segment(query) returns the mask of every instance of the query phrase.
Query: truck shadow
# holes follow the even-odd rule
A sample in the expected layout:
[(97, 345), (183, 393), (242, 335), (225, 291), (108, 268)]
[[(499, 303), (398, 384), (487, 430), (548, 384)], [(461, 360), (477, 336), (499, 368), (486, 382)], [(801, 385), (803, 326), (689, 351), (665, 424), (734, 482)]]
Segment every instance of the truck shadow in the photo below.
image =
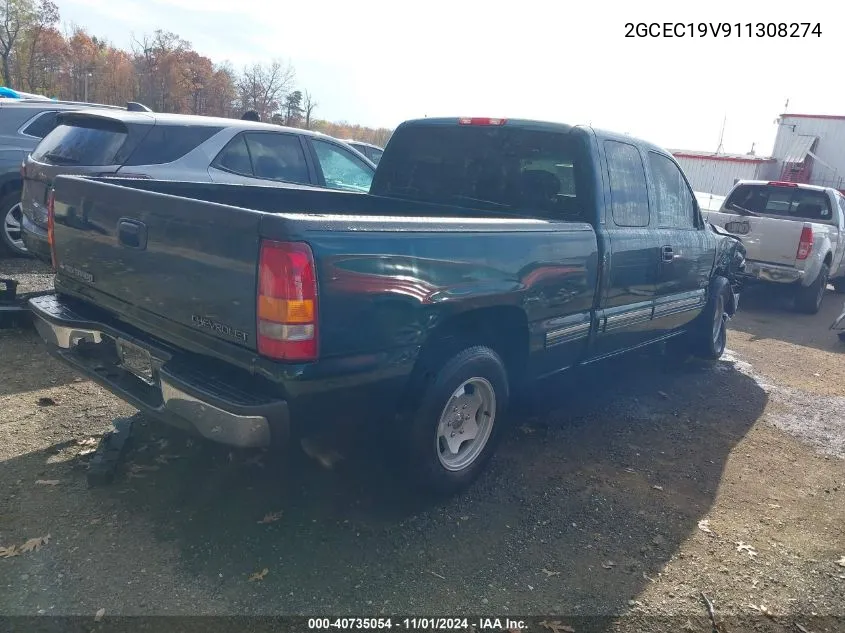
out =
[(773, 339), (796, 345), (815, 348), (823, 351), (840, 352), (845, 351), (845, 346), (829, 328), (842, 311), (845, 295), (837, 294), (829, 287), (818, 314), (812, 315), (798, 313), (793, 309), (790, 294), (782, 289), (764, 286), (746, 288), (742, 293), (739, 311), (730, 324), (730, 329), (739, 331), (749, 334), (751, 342)]
[[(60, 533), (69, 507), (118, 513), (133, 524), (156, 525), (149, 547), (157, 542), (180, 551), (179, 565), (192, 576), (216, 582), (218, 573), (241, 579), (226, 595), (242, 610), (259, 607), (263, 613), (361, 613), (420, 612), (576, 613), (599, 608), (608, 613), (625, 608), (696, 528), (713, 503), (729, 454), (762, 413), (768, 397), (754, 381), (726, 362), (711, 365), (695, 362), (669, 367), (654, 353), (629, 356), (541, 384), (513, 407), (511, 427), (489, 469), (466, 494), (437, 504), (410, 493), (384, 463), (389, 445), (379, 434), (358, 429), (332, 448), (344, 457), (330, 470), (301, 454), (285, 459), (188, 440), (183, 434), (137, 419), (131, 449), (114, 485), (92, 489), (77, 488), (82, 498), (61, 500), (48, 510), (51, 529)], [(246, 583), (246, 576), (265, 567), (272, 570), (260, 583)], [(0, 462), (0, 471), (10, 474), (27, 466)], [(19, 460), (43, 460), (43, 456), (30, 454)]]

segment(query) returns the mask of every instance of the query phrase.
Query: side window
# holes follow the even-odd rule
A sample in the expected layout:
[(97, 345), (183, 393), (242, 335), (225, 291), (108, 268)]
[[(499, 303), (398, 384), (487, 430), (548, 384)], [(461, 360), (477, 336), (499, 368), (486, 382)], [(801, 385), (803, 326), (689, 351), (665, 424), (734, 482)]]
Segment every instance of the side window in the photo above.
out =
[(253, 171), (248, 149), (246, 143), (244, 134), (238, 134), (224, 147), (212, 163), (212, 167), (237, 174), (246, 176), (253, 177)]
[(327, 188), (367, 192), (369, 191), (374, 172), (371, 168), (352, 153), (337, 145), (316, 139), (311, 140), (318, 158), (325, 180)]
[(253, 167), (255, 177), (268, 180), (298, 183), (303, 184), (310, 184), (306, 161), (299, 137), (293, 134), (266, 132), (246, 133), (246, 140)]
[(48, 134), (56, 127), (57, 123), (58, 112), (54, 111), (49, 111), (42, 113), (30, 122), (22, 131), (23, 134), (38, 138), (43, 138)]
[(840, 228), (845, 228), (845, 196), (839, 195), (838, 194), (837, 198), (840, 209)]
[(653, 152), (649, 152), (649, 161), (655, 186), (658, 227), (668, 228), (691, 229), (696, 227), (694, 198), (687, 185), (680, 170), (670, 159)]
[(644, 227), (649, 225), (649, 214), (648, 197), (644, 166), (638, 148), (628, 144), (614, 141), (605, 141), (605, 147), (609, 170), (613, 221), (617, 226), (630, 227)]
[(126, 161), (126, 166), (164, 164), (173, 162), (183, 157), (213, 136), (221, 131), (222, 127), (204, 126), (168, 125), (157, 123), (147, 134), (141, 143), (133, 152)]

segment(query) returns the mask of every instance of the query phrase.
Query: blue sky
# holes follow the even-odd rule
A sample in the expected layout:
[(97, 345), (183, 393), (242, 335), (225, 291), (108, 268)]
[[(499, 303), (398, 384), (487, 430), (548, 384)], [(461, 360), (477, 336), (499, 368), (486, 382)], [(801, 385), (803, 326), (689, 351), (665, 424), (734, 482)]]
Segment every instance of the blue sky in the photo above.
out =
[[(697, 2), (556, 0), (512, 2), (381, 0), (239, 3), (228, 0), (57, 0), (65, 24), (75, 23), (119, 46), (129, 47), (132, 38), (161, 28), (175, 32), (215, 61), (229, 60), (238, 68), (251, 62), (282, 58), (294, 65), (299, 86), (311, 90), (319, 104), (317, 117), (391, 128), (408, 118), (443, 115), (501, 116), (583, 123), (636, 135), (669, 148), (715, 150), (725, 115), (724, 151), (745, 153), (756, 143), (757, 154), (770, 152), (776, 131), (774, 121), (789, 98), (789, 111), (845, 115), (845, 93), (835, 73), (841, 62), (845, 30), (840, 9), (830, 0), (797, 2), (746, 0)], [(821, 38), (624, 38), (626, 22), (710, 22), (715, 23), (820, 22)]]

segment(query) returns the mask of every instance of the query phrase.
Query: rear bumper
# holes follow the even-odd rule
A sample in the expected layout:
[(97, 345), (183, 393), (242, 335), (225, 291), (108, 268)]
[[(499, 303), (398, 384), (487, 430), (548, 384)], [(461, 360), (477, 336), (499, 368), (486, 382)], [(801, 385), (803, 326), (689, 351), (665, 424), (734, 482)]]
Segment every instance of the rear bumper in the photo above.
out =
[(805, 271), (797, 269), (793, 267), (762, 262), (747, 261), (743, 276), (749, 279), (767, 282), (789, 284), (801, 282), (805, 277)]
[[(53, 355), (151, 417), (187, 430), (192, 430), (213, 441), (237, 447), (264, 447), (286, 441), (290, 432), (290, 419), (287, 402), (250, 386), (257, 379), (238, 375), (238, 370), (217, 367), (185, 356), (128, 328), (119, 330), (108, 324), (83, 318), (54, 294), (32, 298), (29, 304), (37, 330)], [(117, 351), (117, 340), (133, 345), (149, 354), (152, 373), (144, 380), (125, 366)]]
[(24, 214), (21, 228), (22, 234), (22, 239), (27, 249), (28, 253), (38, 259), (48, 263), (52, 263), (52, 258), (46, 230), (36, 225)]

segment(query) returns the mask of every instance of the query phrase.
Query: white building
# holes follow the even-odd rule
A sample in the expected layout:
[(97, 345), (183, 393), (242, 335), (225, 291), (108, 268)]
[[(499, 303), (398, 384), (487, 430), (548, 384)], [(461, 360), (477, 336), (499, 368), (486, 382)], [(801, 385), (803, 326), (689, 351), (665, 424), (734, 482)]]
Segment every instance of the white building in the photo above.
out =
[(738, 179), (771, 179), (777, 171), (777, 164), (774, 158), (761, 157), (750, 154), (743, 155), (679, 150), (672, 150), (672, 154), (681, 166), (691, 185), (695, 191), (725, 196)]
[(841, 190), (845, 189), (845, 116), (829, 115), (784, 114), (779, 117), (777, 134), (773, 152), (773, 156), (777, 162), (776, 179), (833, 187)]
[(845, 192), (845, 116), (835, 115), (783, 114), (778, 119), (778, 128), (772, 157), (761, 157), (750, 154), (743, 155), (681, 150), (672, 150), (673, 154), (687, 176), (695, 191), (720, 196), (725, 196), (738, 179), (777, 180), (812, 184), (833, 187)]

